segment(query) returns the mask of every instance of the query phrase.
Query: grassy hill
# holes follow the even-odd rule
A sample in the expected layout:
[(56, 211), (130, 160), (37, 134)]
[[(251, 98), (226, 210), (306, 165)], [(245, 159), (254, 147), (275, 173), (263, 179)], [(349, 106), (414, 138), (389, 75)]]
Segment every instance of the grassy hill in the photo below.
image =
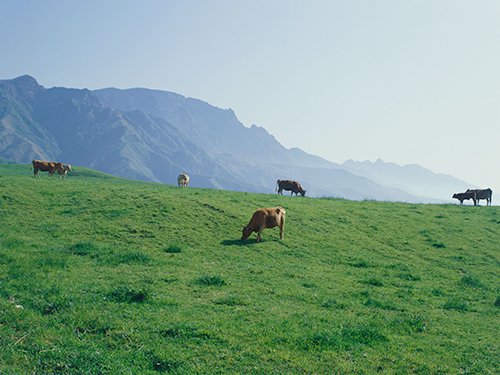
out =
[[(0, 373), (135, 374), (171, 373), (176, 374), (403, 374), (491, 374), (500, 372), (500, 257), (499, 253), (500, 211), (498, 207), (411, 204), (288, 197), (179, 187), (120, 179), (76, 166), (65, 181), (46, 176), (35, 180), (28, 165), (0, 164)], [(241, 243), (241, 226), (248, 223), (257, 207), (283, 206), (287, 213), (284, 239), (280, 241), (278, 229), (265, 229), (262, 242), (255, 243), (256, 234)]]

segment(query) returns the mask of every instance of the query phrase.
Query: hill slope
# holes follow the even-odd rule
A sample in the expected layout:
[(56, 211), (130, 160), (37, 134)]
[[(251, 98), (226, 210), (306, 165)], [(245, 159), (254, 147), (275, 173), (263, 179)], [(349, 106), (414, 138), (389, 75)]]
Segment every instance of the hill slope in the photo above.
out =
[[(0, 360), (6, 373), (159, 373), (193, 374), (276, 373), (298, 374), (309, 373), (496, 373), (500, 367), (499, 345), (500, 289), (498, 244), (500, 212), (496, 207), (471, 207), (452, 205), (430, 205), (285, 197), (202, 189), (183, 188), (119, 179), (79, 167), (65, 180), (22, 176), (27, 165), (1, 165), (0, 175)], [(287, 212), (284, 240), (279, 240), (278, 230), (265, 229), (262, 242), (256, 244), (254, 235), (244, 243), (239, 240), (242, 224), (247, 224), (255, 208), (281, 205)]]

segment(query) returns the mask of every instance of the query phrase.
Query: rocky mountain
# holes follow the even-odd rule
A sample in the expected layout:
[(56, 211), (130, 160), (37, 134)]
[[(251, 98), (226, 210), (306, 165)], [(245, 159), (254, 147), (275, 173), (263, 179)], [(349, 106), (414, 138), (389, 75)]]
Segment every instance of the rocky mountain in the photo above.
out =
[(32, 159), (55, 160), (70, 164), (86, 166), (111, 174), (127, 178), (149, 181), (174, 183), (180, 171), (186, 171), (196, 177), (194, 181), (195, 185), (216, 188), (223, 186), (229, 189), (259, 191), (260, 187), (248, 183), (216, 161), (202, 149), (185, 137), (173, 126), (167, 122), (138, 110), (126, 113), (102, 105), (94, 94), (88, 90), (80, 90), (61, 88), (44, 89), (32, 77), (24, 76), (10, 81), (0, 81), (0, 156), (18, 162), (29, 163)]
[(366, 199), (417, 202), (435, 202), (434, 195), (424, 198), (399, 187), (393, 187), (365, 171), (332, 163), (320, 157), (308, 154), (299, 149), (287, 149), (263, 128), (254, 125), (249, 128), (240, 123), (232, 110), (217, 108), (197, 99), (187, 98), (175, 93), (144, 89), (117, 90), (112, 88), (93, 91), (57, 87), (46, 89), (31, 76), (24, 76), (14, 79), (0, 81), (0, 158), (27, 164), (33, 159), (51, 160), (88, 167), (117, 176), (140, 180), (175, 184), (178, 173), (185, 172), (191, 176), (190, 186), (273, 194), (277, 178), (294, 179), (300, 181), (310, 196), (327, 196), (361, 200)]
[(330, 162), (320, 157), (308, 154), (298, 149), (286, 149), (271, 135), (264, 128), (253, 125), (249, 128), (245, 127), (237, 118), (234, 112), (230, 109), (220, 109), (198, 99), (188, 98), (176, 93), (138, 88), (123, 90), (112, 88), (93, 91), (104, 105), (126, 112), (138, 109), (168, 121), (198, 145), (202, 145), (205, 150), (213, 155), (230, 154), (242, 158), (267, 164), (278, 164), (309, 167), (339, 167), (339, 165)]

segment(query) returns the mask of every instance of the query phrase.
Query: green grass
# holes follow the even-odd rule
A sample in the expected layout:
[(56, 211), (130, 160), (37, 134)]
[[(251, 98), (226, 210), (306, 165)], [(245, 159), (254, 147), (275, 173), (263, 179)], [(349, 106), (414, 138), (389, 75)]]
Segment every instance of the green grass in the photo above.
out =
[[(44, 175), (36, 180), (28, 166), (0, 164), (0, 374), (51, 373), (78, 374), (375, 374), (491, 374), (500, 373), (500, 254), (500, 210), (496, 207), (414, 204), (287, 197), (179, 187), (121, 179), (76, 166), (64, 181)], [(278, 229), (265, 229), (258, 244), (254, 233), (247, 241), (240, 241), (242, 224), (247, 225), (255, 209), (280, 205), (287, 210), (284, 239), (280, 241)]]

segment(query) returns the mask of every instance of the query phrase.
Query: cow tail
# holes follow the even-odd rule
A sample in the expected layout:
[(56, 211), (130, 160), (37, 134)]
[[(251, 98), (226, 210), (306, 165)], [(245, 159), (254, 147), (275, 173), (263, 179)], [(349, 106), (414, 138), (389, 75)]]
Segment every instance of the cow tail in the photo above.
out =
[(276, 184), (275, 193), (278, 189), (278, 184), (279, 180), (277, 180)]

